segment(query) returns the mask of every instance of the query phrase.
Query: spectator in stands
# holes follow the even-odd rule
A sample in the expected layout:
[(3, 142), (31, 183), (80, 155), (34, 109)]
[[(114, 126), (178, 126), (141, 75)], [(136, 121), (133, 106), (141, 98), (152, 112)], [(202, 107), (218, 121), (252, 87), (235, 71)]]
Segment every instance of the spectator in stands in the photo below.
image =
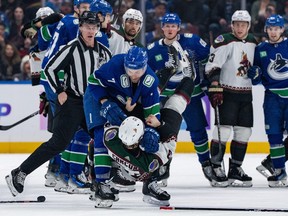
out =
[[(159, 0), (155, 2), (154, 7), (154, 12), (146, 13), (146, 24), (145, 28), (146, 32), (151, 32), (155, 30), (156, 30), (157, 25), (160, 18), (166, 14), (167, 10), (167, 2), (164, 0)], [(156, 24), (155, 22), (156, 20)], [(161, 31), (162, 33), (162, 30)]]
[(45, 4), (45, 6), (49, 7), (55, 12), (59, 12), (60, 10), (62, 0), (47, 0)]
[(10, 22), (6, 14), (2, 11), (0, 11), (0, 22), (4, 24), (5, 28), (4, 31), (5, 29), (5, 37), (6, 39), (9, 35), (10, 31)]
[(154, 26), (154, 30), (149, 32), (146, 32), (145, 35), (146, 44), (148, 45), (162, 38), (163, 36), (163, 32), (161, 26), (161, 17), (159, 18), (154, 18), (153, 20)]
[(263, 18), (265, 15), (268, 4), (274, 4), (274, 5), (276, 9), (276, 2), (272, 0), (256, 0), (258, 1), (254, 1), (254, 3), (252, 5), (251, 12), (251, 16), (252, 26), (256, 24), (254, 23), (261, 17)]
[(32, 45), (32, 41), (31, 38), (27, 37), (24, 39), (24, 43), (23, 46), (22, 46), (18, 49), (20, 57), (21, 58), (25, 57), (24, 56), (29, 54), (30, 53), (30, 49)]
[(31, 72), (29, 60), (29, 55), (25, 55), (22, 59), (21, 61), (20, 68), (21, 73), (14, 75), (14, 81), (20, 81), (27, 80), (31, 80)]
[(210, 21), (209, 30), (211, 33), (213, 38), (219, 35), (224, 33), (231, 32), (231, 18), (233, 14), (235, 11), (240, 9), (241, 7), (241, 0), (217, 0), (211, 10), (211, 14)]
[(285, 30), (284, 34), (287, 35), (288, 33), (288, 1), (286, 1), (284, 9), (284, 14), (282, 15), (284, 20), (284, 26)]
[[(114, 20), (113, 19), (112, 24), (114, 24), (114, 28), (119, 29), (122, 24), (123, 23), (122, 18), (125, 12), (129, 9), (126, 4), (125, 1), (117, 0), (116, 0), (113, 6), (113, 11), (114, 13), (117, 17), (114, 17)], [(121, 4), (121, 5), (119, 8), (119, 4)], [(115, 18), (117, 19), (116, 21)]]
[(21, 5), (22, 1), (20, 0), (1, 0), (1, 6), (0, 10), (4, 12), (7, 16), (9, 20), (11, 20), (13, 16), (13, 12), (16, 7), (20, 5)]
[(63, 0), (63, 1), (60, 8), (60, 13), (65, 14), (63, 15), (72, 14), (73, 12), (73, 5), (71, 1), (72, 0)]
[(15, 75), (20, 73), (20, 65), (21, 59), (19, 55), (19, 53), (17, 49), (13, 44), (9, 43), (8, 42), (5, 46), (5, 48), (1, 53), (1, 62), (3, 63), (3, 67), (2, 76), (3, 80), (13, 80), (13, 78)]
[(183, 23), (189, 23), (193, 25), (193, 26), (197, 26), (199, 30), (199, 36), (202, 37), (207, 31), (207, 27), (209, 20), (209, 11), (206, 4), (205, 5), (203, 0), (171, 0), (168, 9), (170, 12), (179, 14), (181, 19)]
[(21, 29), (24, 24), (26, 21), (24, 18), (24, 11), (22, 7), (16, 7), (14, 10), (13, 14), (13, 18), (11, 19), (10, 26), (10, 34), (8, 38), (8, 40), (9, 42), (14, 44), (17, 48), (18, 50), (24, 44), (24, 40), (21, 35)]
[(262, 41), (266, 40), (266, 33), (264, 32), (264, 28), (266, 20), (266, 19), (270, 17), (271, 15), (276, 14), (276, 9), (275, 4), (271, 4), (273, 3), (267, 5), (267, 6), (264, 14), (258, 17), (254, 24), (253, 29), (254, 36), (256, 37), (258, 41)]
[(3, 50), (6, 43), (6, 39), (5, 28), (5, 24), (0, 22), (0, 52)]

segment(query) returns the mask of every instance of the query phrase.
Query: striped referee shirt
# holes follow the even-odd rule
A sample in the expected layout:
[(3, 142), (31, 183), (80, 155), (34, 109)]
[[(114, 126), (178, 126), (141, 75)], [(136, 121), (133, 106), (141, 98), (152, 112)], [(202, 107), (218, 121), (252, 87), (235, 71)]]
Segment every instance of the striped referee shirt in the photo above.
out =
[[(88, 77), (103, 64), (109, 61), (111, 57), (111, 52), (107, 47), (100, 43), (95, 40), (94, 48), (87, 47), (82, 38), (80, 36), (75, 39), (71, 41), (52, 57), (47, 64), (44, 70), (44, 72), (51, 87), (54, 92), (58, 94), (64, 91), (70, 96), (75, 96), (80, 97), (84, 95), (86, 88), (88, 84)], [(62, 82), (59, 80), (58, 73), (60, 70), (64, 70), (64, 81)]]

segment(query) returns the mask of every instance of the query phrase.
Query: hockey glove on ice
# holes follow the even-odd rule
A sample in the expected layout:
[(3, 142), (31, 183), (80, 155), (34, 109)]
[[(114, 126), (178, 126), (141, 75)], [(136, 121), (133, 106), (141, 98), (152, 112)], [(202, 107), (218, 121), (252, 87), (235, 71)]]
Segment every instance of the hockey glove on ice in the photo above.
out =
[(146, 127), (144, 131), (143, 139), (141, 141), (140, 145), (141, 149), (148, 153), (154, 153), (158, 151), (159, 149), (159, 143), (160, 137), (158, 132), (154, 129), (150, 127)]
[(49, 102), (46, 97), (46, 93), (44, 92), (42, 92), (39, 96), (40, 101), (39, 108), (39, 114), (43, 114), (44, 117), (46, 117), (48, 113), (49, 109)]
[(247, 70), (247, 74), (248, 78), (250, 78), (252, 82), (253, 85), (256, 85), (260, 83), (261, 81), (262, 71), (260, 67), (256, 66), (252, 66)]
[(119, 127), (122, 122), (127, 116), (118, 105), (114, 102), (108, 101), (107, 99), (102, 105), (100, 111), (100, 115), (106, 119), (109, 123), (113, 125), (118, 125)]
[(209, 99), (211, 104), (214, 109), (215, 109), (217, 105), (218, 106), (222, 104), (223, 102), (223, 88), (219, 85), (215, 86), (211, 85), (208, 90)]

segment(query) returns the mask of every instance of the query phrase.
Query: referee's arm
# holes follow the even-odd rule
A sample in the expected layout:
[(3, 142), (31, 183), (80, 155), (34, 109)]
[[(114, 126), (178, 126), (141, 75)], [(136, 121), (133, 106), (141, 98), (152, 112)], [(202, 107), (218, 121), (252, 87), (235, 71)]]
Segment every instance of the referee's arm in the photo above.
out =
[(63, 47), (59, 52), (50, 59), (46, 66), (44, 70), (44, 72), (51, 87), (54, 92), (58, 94), (64, 91), (64, 89), (62, 85), (58, 76), (58, 73), (61, 69), (64, 70), (66, 66), (70, 64), (71, 58), (74, 55), (70, 52), (71, 50), (71, 45), (66, 45), (68, 46)]

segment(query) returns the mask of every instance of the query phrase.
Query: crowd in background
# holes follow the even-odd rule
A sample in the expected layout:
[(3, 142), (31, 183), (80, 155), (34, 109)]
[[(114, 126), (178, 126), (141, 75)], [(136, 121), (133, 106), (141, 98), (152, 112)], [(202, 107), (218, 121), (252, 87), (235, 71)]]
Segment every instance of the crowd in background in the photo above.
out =
[[(220, 34), (231, 31), (230, 27), (232, 14), (238, 9), (241, 9), (241, 0), (146, 0), (146, 10), (145, 33), (146, 45), (162, 38), (161, 21), (161, 17), (167, 12), (171, 12), (178, 13), (182, 20), (181, 33), (193, 33), (197, 34), (209, 43)], [(24, 24), (35, 18), (36, 11), (42, 6), (43, 1), (37, 0), (0, 0), (0, 80), (11, 81), (30, 80), (29, 50), (37, 42), (32, 39), (22, 37), (20, 32)], [(252, 18), (251, 31), (259, 41), (265, 40), (266, 35), (263, 30), (266, 18), (273, 14), (278, 14), (282, 15), (285, 21), (285, 33), (288, 32), (288, 0), (246, 0), (246, 8), (250, 13)], [(122, 22), (121, 18), (125, 11), (130, 8), (140, 9), (140, 0), (106, 0), (113, 6), (114, 14), (118, 14), (118, 19), (114, 24), (116, 25)], [(44, 5), (50, 7), (56, 12), (67, 14), (72, 13), (73, 9), (73, 0), (46, 0)]]

